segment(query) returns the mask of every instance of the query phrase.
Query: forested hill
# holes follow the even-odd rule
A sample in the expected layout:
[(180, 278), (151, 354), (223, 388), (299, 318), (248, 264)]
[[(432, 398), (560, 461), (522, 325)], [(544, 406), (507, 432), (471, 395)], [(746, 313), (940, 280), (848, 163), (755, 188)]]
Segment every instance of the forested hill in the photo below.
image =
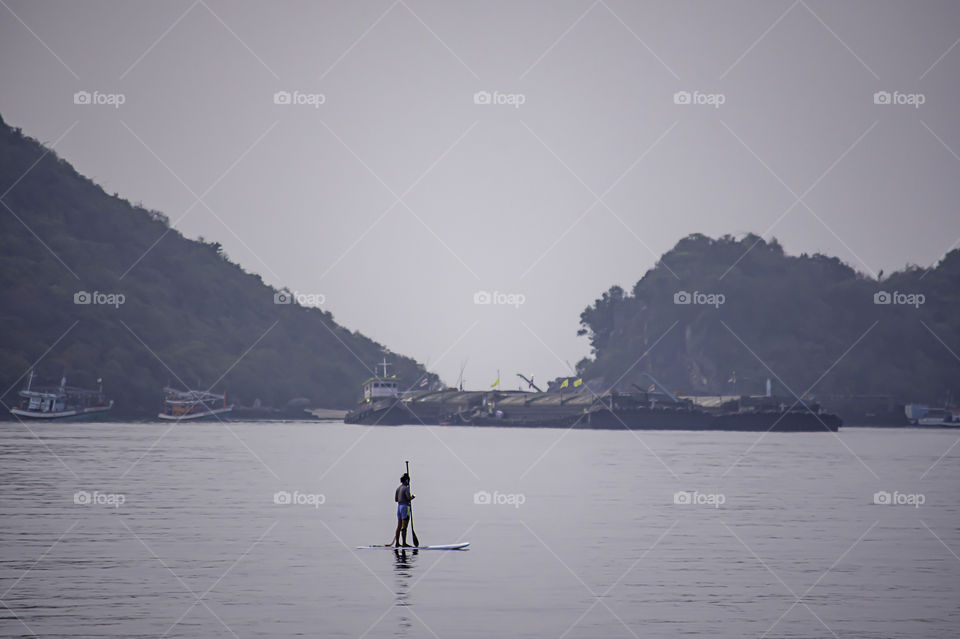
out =
[[(115, 402), (115, 416), (149, 416), (158, 413), (164, 384), (227, 392), (229, 400), (248, 405), (260, 398), (264, 405), (282, 407), (292, 398), (309, 398), (316, 406), (349, 407), (357, 400), (360, 385), (384, 354), (380, 344), (336, 324), (330, 312), (296, 304), (274, 304), (275, 290), (228, 259), (217, 243), (191, 241), (169, 227), (167, 217), (108, 194), (50, 150), (0, 120), (0, 226), (0, 394), (8, 406), (15, 401), (20, 379), (34, 363), (41, 380), (56, 382), (65, 374), (70, 385), (94, 387), (99, 376)], [(386, 353), (402, 383), (414, 384), (425, 373), (411, 358)], [(76, 293), (102, 294), (90, 304), (75, 304)], [(103, 294), (122, 294), (123, 304), (112, 304)]]
[[(913, 265), (878, 280), (860, 273), (833, 256), (815, 255), (787, 256), (775, 239), (769, 243), (752, 234), (740, 240), (728, 236), (718, 239), (693, 234), (677, 243), (629, 292), (614, 286), (581, 314), (581, 333), (589, 336), (593, 356), (578, 363), (578, 374), (629, 389), (635, 383), (645, 388), (651, 384), (640, 372), (651, 373), (672, 390), (702, 393), (761, 393), (765, 378), (773, 378), (776, 393), (788, 393), (776, 378), (799, 394), (813, 386), (812, 394), (893, 394), (902, 401), (943, 402), (949, 394), (960, 400), (960, 249), (950, 252), (930, 271)], [(649, 355), (637, 362), (649, 348)]]

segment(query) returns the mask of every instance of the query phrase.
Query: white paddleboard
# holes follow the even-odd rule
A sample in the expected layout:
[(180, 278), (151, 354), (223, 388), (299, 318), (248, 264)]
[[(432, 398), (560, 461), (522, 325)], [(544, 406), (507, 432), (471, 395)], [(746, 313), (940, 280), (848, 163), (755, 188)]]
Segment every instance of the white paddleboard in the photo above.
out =
[(392, 546), (373, 545), (369, 546), (362, 546), (356, 548), (358, 549), (382, 549), (405, 550), (457, 550), (465, 548), (470, 545), (468, 541), (460, 543), (441, 545), (398, 547)]

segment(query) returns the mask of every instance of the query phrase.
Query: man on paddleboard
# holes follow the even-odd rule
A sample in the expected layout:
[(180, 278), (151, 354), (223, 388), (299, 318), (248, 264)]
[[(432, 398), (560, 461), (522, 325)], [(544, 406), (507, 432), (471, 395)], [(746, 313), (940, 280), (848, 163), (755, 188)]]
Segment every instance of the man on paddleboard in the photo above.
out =
[(395, 502), (397, 502), (397, 516), (398, 522), (394, 537), (392, 541), (388, 546), (397, 546), (402, 537), (402, 543), (401, 547), (410, 547), (406, 542), (407, 529), (410, 518), (410, 506), (412, 499), (416, 497), (411, 493), (409, 485), (410, 479), (408, 474), (404, 473), (400, 479), (401, 483), (395, 492)]

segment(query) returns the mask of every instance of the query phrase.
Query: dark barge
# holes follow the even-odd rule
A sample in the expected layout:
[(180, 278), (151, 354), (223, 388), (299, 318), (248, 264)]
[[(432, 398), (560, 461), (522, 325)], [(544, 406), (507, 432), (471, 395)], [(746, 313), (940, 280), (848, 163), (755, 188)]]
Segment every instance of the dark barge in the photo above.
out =
[(400, 392), (396, 378), (374, 377), (364, 383), (364, 396), (358, 408), (346, 414), (344, 422), (371, 425), (452, 425), (657, 430), (699, 430), (773, 432), (836, 432), (843, 423), (839, 416), (823, 411), (818, 404), (785, 398), (762, 396), (735, 396), (717, 397), (677, 396), (660, 392), (643, 392), (623, 393), (612, 391), (597, 394), (585, 386), (575, 390), (538, 392), (491, 390), (487, 391), (467, 391), (451, 389)]

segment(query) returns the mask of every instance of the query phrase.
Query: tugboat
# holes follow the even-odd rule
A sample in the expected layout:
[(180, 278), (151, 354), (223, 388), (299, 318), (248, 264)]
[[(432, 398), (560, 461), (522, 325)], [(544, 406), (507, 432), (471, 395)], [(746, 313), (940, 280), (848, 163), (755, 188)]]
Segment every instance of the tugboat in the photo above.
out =
[(217, 394), (206, 391), (191, 390), (183, 391), (167, 387), (164, 390), (164, 403), (162, 412), (157, 415), (159, 419), (171, 421), (197, 421), (207, 419), (219, 419), (219, 415), (225, 415), (233, 410), (233, 404), (227, 405), (225, 394)]
[(18, 405), (10, 410), (12, 415), (33, 419), (56, 419), (75, 420), (91, 418), (96, 415), (105, 415), (113, 406), (113, 400), (107, 399), (103, 393), (102, 380), (98, 379), (98, 390), (91, 390), (67, 386), (65, 377), (61, 378), (60, 386), (41, 386), (33, 387), (34, 371), (31, 369), (25, 388), (19, 392), (20, 399)]
[(390, 364), (384, 359), (376, 368), (383, 367), (383, 376), (377, 375), (366, 380), (362, 386), (363, 396), (358, 407), (345, 415), (344, 422), (350, 424), (379, 425), (398, 425), (419, 422), (407, 409), (400, 396), (399, 385), (396, 375), (388, 376), (387, 368)]

